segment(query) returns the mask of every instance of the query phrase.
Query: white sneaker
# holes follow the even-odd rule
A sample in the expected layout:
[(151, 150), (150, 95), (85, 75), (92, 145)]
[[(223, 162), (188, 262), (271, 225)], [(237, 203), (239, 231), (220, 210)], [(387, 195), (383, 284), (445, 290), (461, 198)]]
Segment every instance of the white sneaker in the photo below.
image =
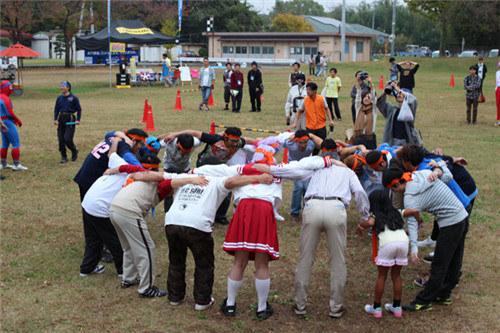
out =
[(105, 269), (105, 266), (103, 265), (97, 265), (92, 272), (88, 273), (80, 273), (80, 277), (86, 277), (92, 274), (100, 274), (104, 273)]
[(28, 168), (24, 166), (20, 163), (19, 164), (10, 166), (12, 170), (17, 171), (24, 171), (28, 170)]
[(402, 309), (399, 305), (399, 307), (393, 307), (393, 305), (389, 303), (386, 303), (384, 307), (386, 311), (387, 311), (394, 315), (393, 316), (397, 318), (401, 318), (402, 316)]
[(1, 167), (4, 169), (13, 169), (14, 167), (14, 165), (10, 164), (5, 164), (7, 165)]
[(278, 222), (282, 222), (285, 221), (285, 218), (279, 214), (279, 213), (275, 211), (274, 216), (275, 214), (275, 218)]
[(430, 247), (434, 248), (436, 245), (436, 241), (432, 240), (429, 235), (426, 239), (417, 242), (417, 245), (419, 248), (424, 247)]
[(203, 311), (209, 309), (215, 302), (215, 300), (212, 296), (211, 299), (209, 303), (205, 305), (203, 305), (195, 304), (194, 310), (195, 309), (197, 311)]

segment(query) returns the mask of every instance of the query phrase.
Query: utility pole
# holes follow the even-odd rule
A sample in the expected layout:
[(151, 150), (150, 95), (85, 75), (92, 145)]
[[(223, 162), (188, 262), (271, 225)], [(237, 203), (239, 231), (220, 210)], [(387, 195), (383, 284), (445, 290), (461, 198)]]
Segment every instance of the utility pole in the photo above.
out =
[(90, 28), (90, 32), (91, 34), (95, 33), (94, 19), (93, 6), (93, 1), (90, 1), (90, 9), (89, 7), (90, 14), (90, 19), (91, 23)]
[(344, 0), (342, 2), (342, 16), (341, 21), (342, 19), (341, 26), (341, 43), (340, 62), (345, 62), (346, 58), (345, 49), (345, 42), (346, 42), (345, 38), (345, 34), (346, 14), (346, 8), (345, 10), (346, 5), (346, 1)]
[(373, 5), (372, 20), (372, 29), (375, 29), (375, 5)]
[(396, 4), (397, 0), (393, 0), (392, 7), (392, 26), (390, 39), (391, 45), (391, 55), (394, 56), (395, 56), (395, 38), (396, 16)]

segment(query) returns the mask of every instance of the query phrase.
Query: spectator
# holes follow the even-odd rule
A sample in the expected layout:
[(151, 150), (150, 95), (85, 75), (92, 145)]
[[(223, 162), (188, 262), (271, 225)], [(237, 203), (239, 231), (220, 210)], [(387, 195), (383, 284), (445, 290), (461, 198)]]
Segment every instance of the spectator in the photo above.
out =
[[(477, 117), (478, 103), (478, 99), (481, 93), (481, 80), (477, 74), (478, 67), (475, 65), (469, 66), (469, 75), (464, 78), (464, 88), (466, 91), (466, 103), (467, 123), (470, 125), (476, 124)], [(472, 109), (472, 120), (471, 117), (471, 107)]]
[(356, 108), (355, 103), (358, 87), (357, 89), (359, 79), (358, 74), (363, 71), (357, 70), (359, 71), (356, 71), (354, 76), (355, 78), (355, 82), (353, 86), (352, 87), (350, 97), (351, 95), (351, 111), (353, 124), (355, 123), (356, 117)]
[[(297, 84), (291, 87), (288, 93), (287, 98), (285, 105), (286, 123), (288, 127), (291, 123), (295, 123), (295, 117), (296, 119), (298, 109), (300, 109), (303, 104), (304, 97), (306, 96), (305, 81), (305, 75), (301, 74), (296, 77)], [(297, 129), (305, 129), (305, 124), (303, 121), (298, 125)]]
[[(335, 113), (336, 119), (340, 121), (342, 120), (339, 107), (338, 102), (339, 93), (341, 88), (341, 79), (337, 75), (337, 68), (330, 68), (330, 76), (326, 78), (325, 85), (326, 94), (326, 98), (327, 104), (331, 114), (332, 119), (334, 118), (333, 109), (335, 109)], [(333, 107), (331, 106), (333, 102)]]
[(229, 110), (229, 105), (231, 93), (231, 74), (233, 73), (232, 64), (229, 62), (226, 63), (226, 68), (224, 71), (223, 75), (224, 95), (225, 106), (224, 110)]
[(250, 97), (250, 100), (252, 108), (250, 112), (261, 112), (261, 96), (263, 92), (262, 74), (258, 67), (257, 63), (254, 60), (251, 64), (251, 69), (248, 73), (247, 79), (248, 81)]
[(215, 81), (215, 73), (214, 69), (209, 67), (209, 61), (206, 56), (203, 60), (203, 67), (200, 69), (199, 88), (202, 94), (202, 102), (199, 106), (200, 112), (205, 105), (205, 111), (209, 111), (208, 100), (214, 87)]
[(477, 74), (481, 82), (480, 91), (480, 97), (481, 95), (483, 99), (484, 98), (483, 93), (483, 83), (486, 77), (487, 71), (487, 67), (485, 63), (484, 64), (484, 59), (482, 56), (478, 58), (477, 70)]
[(397, 81), (398, 79), (398, 75), (399, 71), (397, 66), (398, 66), (395, 62), (395, 58), (393, 57), (392, 56), (389, 60), (390, 64), (391, 64), (389, 77), (390, 81)]
[(403, 90), (412, 93), (415, 86), (415, 80), (414, 76), (417, 71), (419, 67), (419, 63), (408, 61), (402, 62), (396, 65), (398, 70), (400, 74), (399, 83), (399, 87)]
[(78, 151), (73, 141), (76, 128), (75, 125), (80, 125), (81, 115), (81, 108), (78, 97), (71, 93), (71, 84), (67, 81), (63, 81), (60, 85), (61, 95), (57, 98), (54, 110), (54, 125), (57, 126), (57, 130), (59, 146), (59, 150), (61, 155), (61, 164), (67, 163), (66, 146), (72, 153), (71, 161), (76, 161), (78, 156)]
[[(392, 105), (386, 102), (387, 96), (385, 92), (377, 99), (376, 105), (379, 111), (386, 119), (384, 134), (382, 142), (387, 143), (392, 146), (401, 145), (408, 143), (417, 144), (421, 144), (422, 140), (419, 131), (414, 127), (417, 105), (417, 100), (415, 96), (410, 93), (406, 92), (399, 88), (395, 82), (391, 82), (390, 86), (393, 92), (397, 105)], [(409, 107), (413, 116), (413, 121), (402, 121), (398, 120), (402, 107)]]
[(321, 68), (320, 64), (321, 62), (321, 52), (318, 51), (318, 52), (315, 58), (315, 76), (318, 76), (318, 74)]
[(311, 53), (309, 60), (309, 75), (315, 75), (315, 59), (314, 54)]
[(289, 87), (291, 87), (297, 84), (297, 77), (302, 74), (303, 76), (303, 74), (300, 70), (300, 63), (296, 62), (292, 65), (293, 67), (293, 71), (294, 72), (290, 73), (289, 80)]
[(240, 64), (236, 63), (234, 66), (234, 70), (231, 76), (231, 92), (232, 108), (232, 112), (236, 112), (239, 113), (241, 109), (241, 105), (243, 92), (244, 78), (243, 74), (240, 70)]

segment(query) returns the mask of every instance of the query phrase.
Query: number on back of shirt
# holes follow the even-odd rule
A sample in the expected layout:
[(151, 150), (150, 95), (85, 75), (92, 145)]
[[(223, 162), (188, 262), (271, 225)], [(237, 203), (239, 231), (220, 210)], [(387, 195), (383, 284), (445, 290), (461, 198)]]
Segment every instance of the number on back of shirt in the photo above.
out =
[(109, 151), (110, 147), (110, 145), (109, 144), (105, 142), (102, 142), (100, 143), (94, 147), (91, 153), (96, 159), (100, 159), (101, 156)]

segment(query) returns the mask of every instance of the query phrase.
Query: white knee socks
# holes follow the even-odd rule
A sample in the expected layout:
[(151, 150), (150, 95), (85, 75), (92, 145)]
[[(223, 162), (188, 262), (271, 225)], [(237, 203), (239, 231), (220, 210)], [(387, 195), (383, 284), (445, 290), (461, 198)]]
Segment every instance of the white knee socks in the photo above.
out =
[(258, 307), (257, 312), (264, 311), (267, 307), (267, 300), (270, 288), (270, 278), (261, 280), (256, 278), (255, 281), (255, 286), (257, 294), (258, 300)]
[(236, 302), (236, 298), (238, 294), (238, 292), (242, 284), (242, 280), (238, 281), (233, 280), (228, 277), (227, 280), (227, 300), (226, 305), (230, 306), (234, 306)]

